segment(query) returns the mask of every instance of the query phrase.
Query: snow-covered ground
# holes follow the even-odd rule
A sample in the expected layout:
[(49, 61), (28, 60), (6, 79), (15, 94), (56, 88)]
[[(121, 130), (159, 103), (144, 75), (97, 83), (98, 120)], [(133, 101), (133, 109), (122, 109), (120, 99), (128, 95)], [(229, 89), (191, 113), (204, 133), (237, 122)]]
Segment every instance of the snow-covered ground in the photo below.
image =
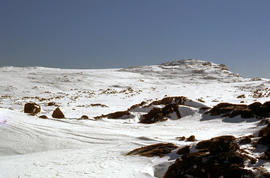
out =
[[(225, 121), (221, 118), (206, 120), (202, 120), (202, 114), (197, 112), (177, 120), (170, 120), (153, 124), (144, 124), (138, 123), (138, 117), (120, 120), (108, 119), (93, 120), (95, 116), (128, 109), (132, 105), (145, 101), (151, 101), (161, 99), (165, 96), (183, 96), (208, 106), (214, 106), (220, 102), (243, 103), (247, 104), (257, 101), (263, 102), (270, 100), (270, 79), (244, 78), (227, 70), (225, 66), (198, 60), (180, 60), (166, 63), (159, 65), (133, 67), (124, 69), (78, 70), (72, 69), (58, 69), (38, 67), (4, 67), (0, 68), (0, 178), (32, 177), (36, 178), (59, 177), (121, 177), (125, 178), (132, 177), (162, 177), (162, 172), (155, 168), (158, 164), (168, 161), (169, 157), (159, 158), (148, 158), (136, 156), (126, 156), (125, 154), (135, 148), (160, 142), (170, 142), (180, 146), (188, 142), (178, 141), (175, 137), (195, 135), (198, 140), (208, 139), (216, 136), (228, 134), (238, 136), (242, 136), (252, 134), (258, 130), (257, 121), (247, 122), (239, 118), (236, 122)], [(42, 111), (36, 116), (31, 116), (23, 113), (24, 104), (31, 101), (41, 105)], [(52, 119), (51, 115), (56, 106), (48, 106), (48, 102), (55, 102), (65, 114), (66, 119)], [(76, 120), (83, 115), (88, 115), (90, 120)], [(47, 115), (50, 119), (39, 119), (39, 115)], [(246, 98), (236, 98), (244, 94)], [(90, 104), (101, 104), (105, 106), (96, 106)]]

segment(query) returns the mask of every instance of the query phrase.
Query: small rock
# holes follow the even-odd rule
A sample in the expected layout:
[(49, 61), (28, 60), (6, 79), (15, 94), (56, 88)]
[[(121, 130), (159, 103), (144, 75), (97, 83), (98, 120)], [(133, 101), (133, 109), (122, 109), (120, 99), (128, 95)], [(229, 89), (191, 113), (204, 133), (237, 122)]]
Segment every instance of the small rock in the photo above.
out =
[(83, 117), (82, 115), (80, 119), (89, 119), (87, 115), (83, 115)]
[(38, 116), (40, 117), (38, 118), (47, 119), (49, 118), (45, 115), (41, 115), (42, 116)]
[(180, 141), (183, 141), (187, 138), (184, 136), (180, 137), (176, 137), (176, 139)]

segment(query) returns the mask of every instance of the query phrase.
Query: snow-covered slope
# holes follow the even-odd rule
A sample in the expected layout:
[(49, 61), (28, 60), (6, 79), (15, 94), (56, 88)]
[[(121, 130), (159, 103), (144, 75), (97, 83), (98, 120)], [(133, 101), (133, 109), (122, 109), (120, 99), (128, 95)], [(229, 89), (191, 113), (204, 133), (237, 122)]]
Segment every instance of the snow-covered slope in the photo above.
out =
[[(229, 71), (225, 66), (199, 60), (179, 60), (158, 65), (134, 67), (123, 69), (108, 69), (92, 70), (58, 69), (38, 67), (0, 67), (0, 177), (6, 178), (13, 177), (136, 177), (146, 177), (163, 176), (154, 169), (155, 165), (164, 162), (169, 157), (161, 158), (145, 158), (134, 156), (124, 156), (127, 152), (140, 146), (161, 142), (171, 142), (180, 146), (186, 144), (185, 142), (177, 141), (175, 137), (195, 135), (198, 140), (206, 139), (216, 136), (227, 134), (238, 136), (248, 135), (258, 130), (257, 121), (249, 122), (240, 119), (238, 123), (226, 122), (219, 119), (201, 121), (202, 117), (201, 112), (195, 112), (177, 120), (170, 120), (149, 125), (138, 123), (138, 116), (122, 120), (112, 120), (106, 119), (94, 120), (94, 116), (125, 110), (135, 104), (145, 101), (149, 102), (168, 96), (184, 96), (197, 102), (209, 106), (213, 106), (220, 102), (247, 103), (270, 100), (270, 81), (266, 79), (253, 79), (243, 78)], [(23, 107), (26, 102), (35, 102), (41, 106), (42, 112), (36, 116), (31, 116), (23, 113)], [(48, 102), (55, 102), (65, 114), (66, 119), (51, 119), (51, 115), (56, 106), (48, 106)], [(76, 120), (83, 115), (88, 115), (90, 120)], [(39, 119), (38, 115), (47, 115), (50, 119)], [(236, 98), (241, 95), (246, 96)]]

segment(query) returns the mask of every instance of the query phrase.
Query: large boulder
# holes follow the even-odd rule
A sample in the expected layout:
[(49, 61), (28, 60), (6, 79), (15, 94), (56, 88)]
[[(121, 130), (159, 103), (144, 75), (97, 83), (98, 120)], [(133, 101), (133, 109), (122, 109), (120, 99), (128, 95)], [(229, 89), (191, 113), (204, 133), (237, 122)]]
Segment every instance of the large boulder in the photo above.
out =
[(65, 118), (65, 117), (63, 113), (58, 106), (53, 112), (52, 117), (55, 118), (62, 119), (60, 118)]
[(24, 113), (28, 113), (32, 115), (34, 115), (38, 114), (41, 110), (41, 109), (40, 105), (39, 105), (35, 103), (26, 103), (24, 106)]
[(207, 149), (212, 153), (217, 153), (224, 152), (235, 151), (240, 148), (236, 142), (236, 138), (233, 136), (227, 135), (229, 136), (221, 136), (213, 138), (212, 139), (199, 142), (196, 146), (197, 149)]

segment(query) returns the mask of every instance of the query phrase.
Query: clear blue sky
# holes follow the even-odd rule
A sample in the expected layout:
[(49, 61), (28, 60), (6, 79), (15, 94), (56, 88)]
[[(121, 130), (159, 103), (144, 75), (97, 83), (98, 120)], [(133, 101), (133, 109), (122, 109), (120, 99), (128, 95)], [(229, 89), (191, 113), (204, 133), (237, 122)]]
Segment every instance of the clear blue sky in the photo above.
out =
[(17, 66), (40, 66), (70, 68), (101, 68), (124, 67), (138, 65), (157, 64), (177, 58), (192, 58), (208, 60), (213, 62), (226, 64), (233, 71), (244, 75), (270, 77), (270, 0), (264, 0), (136, 0), (0, 0), (0, 66), (12, 65)]

